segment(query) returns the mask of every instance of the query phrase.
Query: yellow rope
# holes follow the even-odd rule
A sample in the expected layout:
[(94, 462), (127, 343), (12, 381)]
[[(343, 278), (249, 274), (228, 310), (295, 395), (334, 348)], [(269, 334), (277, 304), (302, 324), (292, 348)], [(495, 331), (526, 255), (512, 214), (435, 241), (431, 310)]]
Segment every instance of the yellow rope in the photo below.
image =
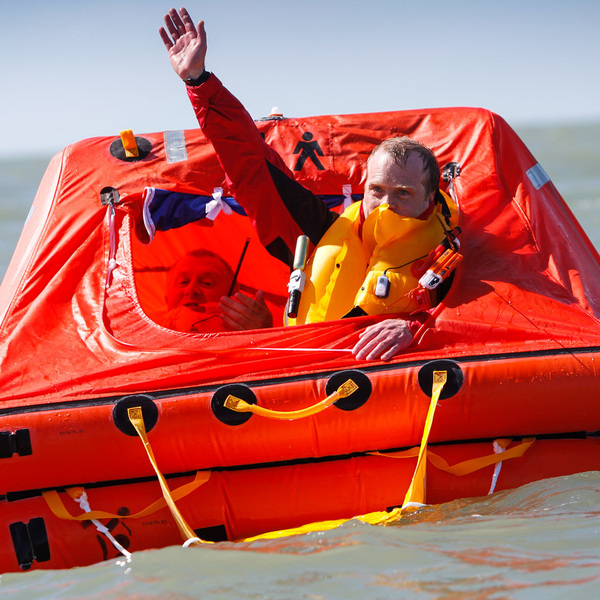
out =
[[(466, 460), (451, 466), (444, 458), (435, 453), (430, 450), (427, 451), (427, 458), (430, 463), (439, 470), (443, 471), (456, 476), (463, 476), (492, 465), (514, 458), (518, 458), (524, 455), (534, 442), (536, 438), (524, 438), (520, 444), (502, 452)], [(401, 451), (387, 453), (375, 452), (370, 452), (369, 455), (391, 458), (413, 458), (418, 455), (418, 451), (415, 447), (410, 449)], [(508, 446), (511, 440), (505, 440)]]
[[(106, 519), (137, 519), (142, 518), (154, 513), (168, 505), (163, 497), (157, 500), (144, 509), (134, 514), (128, 515), (124, 515), (98, 510), (91, 511), (77, 515), (71, 515), (65, 506), (56, 490), (49, 490), (42, 493), (43, 497), (54, 515), (60, 519), (78, 521)], [(194, 480), (179, 487), (171, 493), (174, 500), (178, 500), (186, 496), (208, 481), (211, 475), (211, 471), (198, 471), (195, 476)], [(78, 487), (72, 487), (65, 490), (70, 496), (76, 499), (80, 496), (84, 488)]]
[(165, 479), (159, 469), (146, 433), (141, 407), (131, 407), (127, 409), (129, 419), (142, 441), (145, 449), (159, 481), (164, 498), (186, 544), (197, 542), (204, 543), (213, 543), (200, 540), (184, 519), (176, 505)]
[[(383, 511), (374, 512), (359, 516), (353, 518), (363, 522), (376, 525), (383, 524), (396, 520), (407, 507), (414, 503), (422, 504), (424, 500), (426, 448), (432, 421), (439, 397), (447, 378), (447, 371), (433, 371), (433, 377), (432, 396), (426, 420), (422, 441), (418, 455), (417, 464), (410, 486), (405, 498), (402, 508), (395, 508), (391, 512)], [(350, 520), (351, 519), (340, 519), (308, 524), (297, 528), (264, 534), (243, 540), (248, 541), (260, 539), (271, 539), (286, 536), (333, 529)]]
[(285, 412), (268, 409), (251, 404), (230, 394), (224, 402), (224, 406), (236, 412), (248, 412), (268, 418), (282, 420), (291, 420), (303, 418), (317, 414), (330, 406), (340, 398), (345, 398), (349, 396), (358, 389), (358, 385), (350, 378), (335, 391), (326, 398), (312, 406), (298, 410)]
[(439, 398), (447, 379), (447, 371), (434, 371), (433, 376), (432, 395), (425, 423), (423, 435), (417, 460), (417, 464), (408, 490), (405, 497), (401, 510), (405, 510), (410, 507), (416, 505), (423, 505), (425, 502), (425, 486), (427, 446), (428, 440), (433, 419)]
[[(427, 450), (428, 439), (438, 400), (447, 379), (447, 371), (434, 371), (431, 401), (429, 407), (420, 448), (390, 453), (373, 452), (368, 454), (392, 458), (417, 458), (417, 465), (402, 507), (387, 511), (373, 512), (353, 518), (369, 524), (384, 524), (397, 520), (405, 509), (414, 504), (423, 504), (425, 499), (425, 466), (428, 459), (437, 469), (459, 476), (471, 473), (487, 466), (513, 458), (521, 457), (534, 442), (535, 438), (527, 438), (519, 445), (501, 453), (467, 460), (451, 466), (441, 457)], [(75, 517), (69, 514), (55, 490), (43, 492), (43, 496), (54, 514), (59, 518), (78, 521), (109, 518), (139, 518), (152, 513), (168, 505), (184, 538), (189, 542), (212, 543), (199, 540), (183, 518), (175, 505), (175, 501), (189, 494), (209, 479), (211, 472), (198, 472), (194, 480), (171, 492), (159, 470), (147, 437), (140, 407), (128, 408), (129, 419), (140, 437), (159, 480), (164, 497), (134, 515), (121, 515), (100, 511), (91, 511)], [(274, 419), (294, 419), (317, 414), (341, 398), (347, 397), (359, 388), (350, 378), (324, 400), (308, 408), (289, 412), (268, 410), (248, 403), (231, 395), (225, 400), (225, 406), (237, 412), (250, 412)], [(351, 519), (340, 519), (308, 524), (297, 528), (263, 534), (243, 540), (269, 539), (335, 528)], [(66, 491), (75, 497), (79, 491), (76, 487)], [(505, 448), (511, 440), (503, 440)]]
[[(465, 475), (499, 462), (523, 456), (536, 439), (527, 437), (522, 443), (499, 454), (494, 454), (467, 460), (451, 466), (441, 457), (427, 450), (427, 458), (437, 468), (457, 476)], [(335, 528), (352, 519), (339, 519), (312, 523), (295, 528), (267, 533), (243, 540), (248, 541), (263, 539), (274, 539), (293, 535), (304, 534), (317, 531), (325, 531)], [(358, 521), (374, 525), (383, 525), (397, 521), (402, 515), (402, 508), (396, 508), (391, 511), (377, 511), (354, 517)], [(374, 452), (369, 454), (375, 456), (381, 456), (393, 458), (415, 458), (419, 453), (419, 448), (412, 448), (408, 450), (385, 454)]]

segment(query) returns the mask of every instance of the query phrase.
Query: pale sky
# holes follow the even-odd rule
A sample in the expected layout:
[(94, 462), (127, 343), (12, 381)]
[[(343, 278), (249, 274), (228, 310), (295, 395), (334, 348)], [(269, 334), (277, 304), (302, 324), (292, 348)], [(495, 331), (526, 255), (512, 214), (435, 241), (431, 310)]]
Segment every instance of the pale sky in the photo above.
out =
[[(482, 106), (500, 114), (511, 124), (600, 121), (600, 1), (594, 0), (208, 0), (186, 2), (193, 19), (205, 19), (209, 40), (207, 66), (240, 98), (255, 119), (268, 114), (273, 105), (279, 105), (287, 116), (371, 112), (443, 106)], [(33, 0), (19, 2), (0, 0), (0, 79), (0, 156), (37, 152), (55, 152), (69, 144), (88, 137), (118, 135), (122, 129), (133, 129), (136, 134), (197, 126), (182, 83), (173, 72), (157, 31), (170, 4), (161, 0)]]

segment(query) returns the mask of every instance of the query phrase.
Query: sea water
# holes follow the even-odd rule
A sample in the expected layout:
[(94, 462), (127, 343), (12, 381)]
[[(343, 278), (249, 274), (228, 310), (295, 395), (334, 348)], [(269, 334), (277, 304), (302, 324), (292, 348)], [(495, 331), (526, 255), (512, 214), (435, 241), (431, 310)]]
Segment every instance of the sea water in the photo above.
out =
[[(186, 549), (175, 547), (135, 553), (131, 560), (115, 559), (84, 568), (4, 574), (0, 578), (0, 599), (89, 599), (180, 600), (198, 598), (233, 600), (333, 600), (459, 599), (474, 600), (596, 598), (600, 593), (600, 471), (545, 480), (483, 498), (467, 499), (421, 509), (389, 527), (373, 526), (351, 521), (334, 530), (250, 543), (223, 543)], [(596, 247), (600, 248), (600, 123), (516, 129), (560, 191)], [(49, 157), (0, 158), (0, 277), (4, 274)]]

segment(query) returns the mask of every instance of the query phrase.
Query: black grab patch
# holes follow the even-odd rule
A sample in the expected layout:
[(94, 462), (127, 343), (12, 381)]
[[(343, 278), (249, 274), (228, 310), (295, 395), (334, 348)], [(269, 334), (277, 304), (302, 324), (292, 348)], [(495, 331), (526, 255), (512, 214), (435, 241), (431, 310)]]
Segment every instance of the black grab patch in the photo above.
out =
[(334, 406), (345, 411), (352, 411), (360, 407), (366, 403), (372, 392), (372, 384), (369, 378), (364, 372), (356, 370), (346, 370), (335, 373), (331, 376), (326, 385), (326, 391), (327, 395), (331, 395), (343, 384), (350, 379), (359, 387), (346, 398), (341, 398), (334, 403)]
[(136, 162), (144, 159), (150, 154), (152, 147), (151, 143), (148, 139), (136, 136), (135, 138), (138, 149), (138, 156), (128, 157), (120, 137), (113, 141), (110, 146), (110, 154), (117, 159), (126, 162)]
[(446, 399), (452, 397), (461, 389), (463, 382), (463, 373), (459, 365), (453, 361), (447, 360), (436, 360), (425, 364), (419, 371), (418, 376), (418, 381), (422, 390), (427, 396), (431, 397), (433, 384), (433, 371), (447, 371), (447, 380), (440, 395), (440, 399)]
[(142, 415), (146, 432), (148, 432), (156, 425), (158, 418), (158, 409), (152, 397), (144, 394), (125, 396), (117, 401), (113, 409), (113, 420), (117, 428), (122, 432), (130, 436), (137, 436), (137, 432), (129, 419), (128, 412), (128, 408), (140, 406), (142, 410)]
[(228, 425), (233, 426), (240, 425), (248, 421), (252, 415), (250, 412), (244, 413), (237, 412), (230, 409), (225, 406), (225, 402), (228, 396), (233, 396), (253, 405), (257, 404), (257, 400), (255, 394), (248, 386), (241, 384), (229, 384), (218, 389), (213, 396), (211, 402), (211, 407), (214, 414), (220, 421)]

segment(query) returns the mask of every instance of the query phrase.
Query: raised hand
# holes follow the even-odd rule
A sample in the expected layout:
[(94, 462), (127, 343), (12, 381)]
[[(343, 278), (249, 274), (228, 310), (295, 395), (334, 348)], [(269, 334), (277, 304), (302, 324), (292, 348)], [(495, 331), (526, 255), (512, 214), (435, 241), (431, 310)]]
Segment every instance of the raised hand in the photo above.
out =
[(162, 27), (158, 31), (169, 53), (171, 65), (181, 79), (197, 79), (205, 70), (205, 58), (207, 50), (207, 42), (204, 21), (199, 21), (196, 28), (189, 14), (185, 8), (181, 8), (179, 12), (175, 9), (171, 9), (164, 17), (166, 28)]

